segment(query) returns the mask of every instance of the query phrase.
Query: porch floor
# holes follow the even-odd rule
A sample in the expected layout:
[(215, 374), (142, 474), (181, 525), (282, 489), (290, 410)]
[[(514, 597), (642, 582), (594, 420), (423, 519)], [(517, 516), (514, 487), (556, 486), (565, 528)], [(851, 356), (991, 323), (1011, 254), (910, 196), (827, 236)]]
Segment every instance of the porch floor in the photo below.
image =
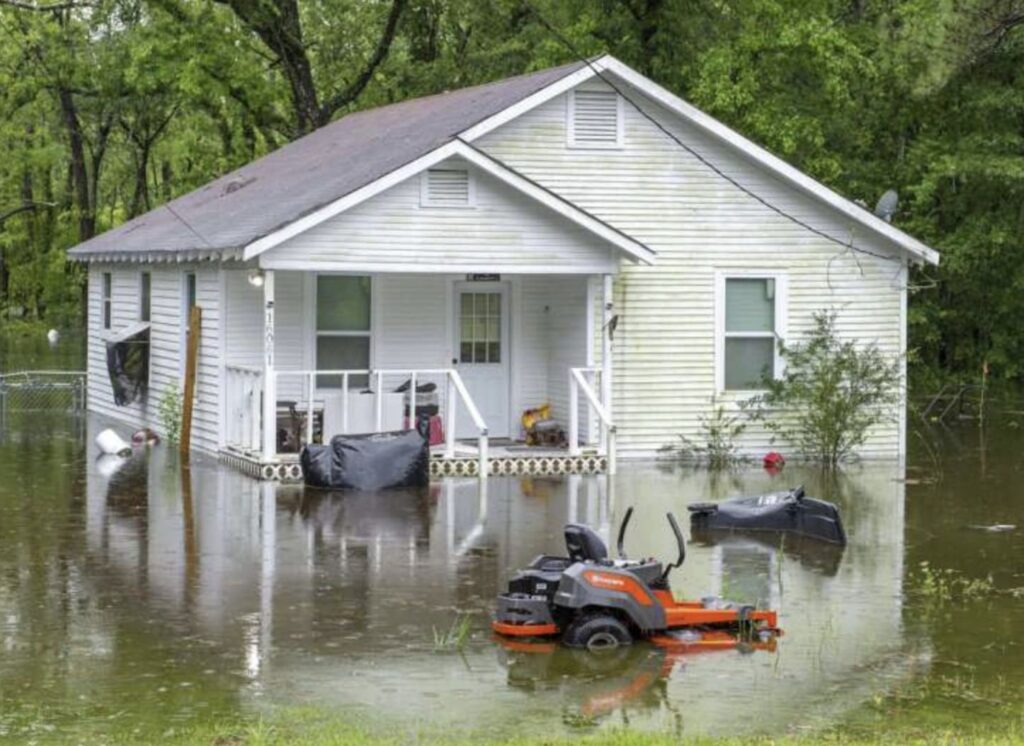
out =
[[(488, 452), (489, 474), (493, 476), (506, 475), (538, 476), (559, 474), (604, 473), (607, 468), (607, 459), (593, 448), (584, 447), (578, 455), (570, 455), (567, 448), (532, 446), (506, 439), (497, 439), (490, 442)], [(273, 460), (265, 460), (260, 452), (232, 449), (220, 451), (221, 460), (258, 479), (274, 481), (302, 481), (302, 474), (298, 453), (277, 454)], [(431, 477), (458, 476), (479, 476), (478, 452), (475, 439), (457, 442), (455, 457), (446, 458), (444, 444), (431, 446)]]

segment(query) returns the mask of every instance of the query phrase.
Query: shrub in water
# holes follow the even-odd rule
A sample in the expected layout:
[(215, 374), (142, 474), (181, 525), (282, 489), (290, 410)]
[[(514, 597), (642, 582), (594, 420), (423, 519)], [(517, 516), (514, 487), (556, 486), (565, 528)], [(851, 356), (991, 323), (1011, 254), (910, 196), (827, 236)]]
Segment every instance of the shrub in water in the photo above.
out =
[(779, 341), (780, 353), (785, 362), (785, 370), (780, 379), (764, 378), (765, 393), (744, 403), (753, 409), (753, 417), (764, 422), (766, 428), (796, 448), (802, 456), (816, 460), (832, 467), (849, 458), (857, 447), (864, 443), (871, 428), (885, 421), (893, 421), (901, 383), (901, 367), (898, 357), (886, 355), (874, 344), (865, 347), (839, 338), (835, 330), (836, 313), (824, 311), (814, 314), (814, 328), (803, 343), (791, 346)]

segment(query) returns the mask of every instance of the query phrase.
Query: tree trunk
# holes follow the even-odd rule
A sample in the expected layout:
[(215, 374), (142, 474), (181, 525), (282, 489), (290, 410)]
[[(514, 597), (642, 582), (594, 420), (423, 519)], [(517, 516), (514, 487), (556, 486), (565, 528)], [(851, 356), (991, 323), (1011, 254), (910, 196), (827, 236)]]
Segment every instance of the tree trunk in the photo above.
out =
[(71, 188), (78, 219), (78, 241), (82, 243), (95, 235), (95, 216), (90, 196), (90, 184), (86, 158), (83, 131), (71, 90), (61, 87), (58, 92), (58, 96), (63, 122), (67, 132), (70, 155), (69, 163)]

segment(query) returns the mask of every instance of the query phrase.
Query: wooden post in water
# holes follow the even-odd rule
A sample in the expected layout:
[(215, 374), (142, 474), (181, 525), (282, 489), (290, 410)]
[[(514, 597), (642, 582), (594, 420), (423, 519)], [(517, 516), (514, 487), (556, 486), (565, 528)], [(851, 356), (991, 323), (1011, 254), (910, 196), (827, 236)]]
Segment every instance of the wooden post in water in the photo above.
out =
[(184, 458), (188, 458), (190, 452), (193, 406), (198, 359), (202, 312), (200, 306), (192, 306), (190, 310), (186, 358), (182, 414), (179, 440), (180, 452)]

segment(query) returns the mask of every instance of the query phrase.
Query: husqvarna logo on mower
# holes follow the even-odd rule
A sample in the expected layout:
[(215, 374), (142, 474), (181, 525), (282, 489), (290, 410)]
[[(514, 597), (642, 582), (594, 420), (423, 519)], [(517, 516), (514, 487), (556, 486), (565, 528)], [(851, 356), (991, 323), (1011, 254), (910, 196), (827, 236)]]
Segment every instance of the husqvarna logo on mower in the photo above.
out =
[(614, 591), (624, 592), (630, 595), (640, 604), (644, 606), (650, 606), (652, 602), (650, 595), (632, 578), (623, 577), (592, 571), (583, 572), (583, 577), (587, 582), (596, 587)]
[(587, 573), (586, 576), (589, 582), (596, 586), (607, 587), (619, 590), (625, 589), (626, 584), (625, 580), (596, 573)]

